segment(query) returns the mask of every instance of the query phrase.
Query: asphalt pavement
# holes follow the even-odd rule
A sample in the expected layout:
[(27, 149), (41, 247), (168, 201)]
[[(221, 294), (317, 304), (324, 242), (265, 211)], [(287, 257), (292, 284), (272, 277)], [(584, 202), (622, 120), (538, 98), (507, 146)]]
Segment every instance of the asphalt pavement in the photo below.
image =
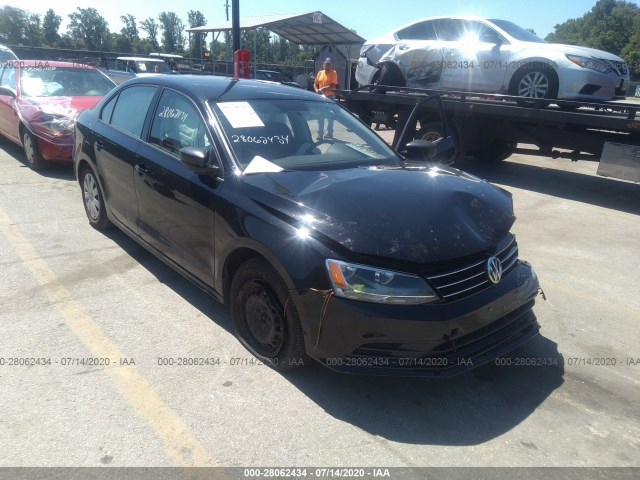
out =
[[(512, 191), (518, 219), (515, 226), (521, 258), (533, 263), (547, 299), (539, 297), (535, 308), (542, 334), (502, 360), (450, 379), (409, 379), (340, 375), (318, 364), (284, 375), (251, 361), (253, 357), (236, 341), (228, 311), (117, 230), (102, 233), (90, 227), (84, 213), (80, 190), (70, 166), (54, 166), (38, 174), (26, 167), (19, 147), (3, 142), (0, 151), (0, 467), (104, 466), (347, 467), (492, 466), (555, 467), (640, 467), (640, 280), (640, 185), (597, 177), (595, 164), (517, 155), (502, 163), (488, 166), (468, 157), (458, 166)], [(209, 364), (193, 365), (195, 359), (209, 359)]]

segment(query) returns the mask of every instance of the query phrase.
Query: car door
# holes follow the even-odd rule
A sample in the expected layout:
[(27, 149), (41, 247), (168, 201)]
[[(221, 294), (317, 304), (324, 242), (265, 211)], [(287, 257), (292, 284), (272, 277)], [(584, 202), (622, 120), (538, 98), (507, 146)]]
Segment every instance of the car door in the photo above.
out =
[[(19, 127), (20, 119), (15, 107), (16, 99), (8, 95), (0, 95), (0, 133), (5, 136), (15, 141), (20, 141), (19, 134)], [(5, 86), (17, 91), (16, 67), (12, 61), (6, 63), (0, 72), (0, 86)]]
[(487, 25), (475, 20), (451, 19), (444, 19), (437, 22), (436, 29), (439, 37), (443, 43), (443, 67), (441, 87), (454, 90), (484, 92), (497, 92), (501, 90), (507, 71), (507, 67), (510, 55), (510, 46), (507, 40), (496, 31)]
[(93, 144), (98, 172), (103, 178), (105, 200), (111, 211), (118, 221), (134, 232), (138, 231), (136, 223), (138, 216), (137, 202), (134, 187), (134, 165), (139, 162), (138, 150), (142, 143), (141, 138), (145, 123), (154, 97), (158, 91), (156, 87), (145, 85), (137, 85), (124, 89), (106, 103), (100, 113), (100, 118), (94, 129)]
[(381, 59), (381, 63), (390, 60), (397, 64), (404, 76), (406, 85), (410, 87), (421, 87), (432, 86), (440, 81), (443, 60), (442, 43), (438, 40), (434, 27), (434, 22), (429, 20), (416, 23), (397, 32), (396, 37), (398, 41), (392, 49)]
[(180, 149), (189, 146), (205, 148), (211, 153), (214, 149), (203, 115), (189, 98), (171, 89), (164, 89), (152, 118), (148, 140), (138, 151), (138, 161), (135, 166), (135, 182), (139, 215), (138, 224), (141, 237), (154, 247), (208, 285), (213, 285), (214, 251), (214, 212), (218, 188), (215, 179), (199, 176), (180, 162)]

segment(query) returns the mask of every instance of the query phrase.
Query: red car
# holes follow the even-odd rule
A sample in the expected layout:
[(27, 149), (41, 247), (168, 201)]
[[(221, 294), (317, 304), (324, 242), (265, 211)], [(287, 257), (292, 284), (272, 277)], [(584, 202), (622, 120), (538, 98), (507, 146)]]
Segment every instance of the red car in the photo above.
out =
[(4, 62), (0, 71), (0, 134), (8, 138), (17, 144), (23, 146), (28, 164), (34, 171), (42, 168), (46, 161), (55, 161), (72, 162), (73, 130), (76, 116), (81, 111), (94, 105), (115, 86), (114, 82), (94, 67), (76, 63), (33, 60), (16, 60)]

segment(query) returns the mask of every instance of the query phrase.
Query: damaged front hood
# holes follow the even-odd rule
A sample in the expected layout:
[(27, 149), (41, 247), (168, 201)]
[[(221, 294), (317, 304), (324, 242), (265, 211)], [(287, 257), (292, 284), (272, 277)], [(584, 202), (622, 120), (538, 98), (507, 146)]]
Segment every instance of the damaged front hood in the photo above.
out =
[(455, 169), (440, 167), (411, 168), (393, 166), (373, 168), (358, 168), (330, 171), (300, 171), (256, 174), (243, 177), (251, 198), (296, 226), (305, 226), (316, 237), (326, 236), (355, 254), (380, 257), (406, 262), (424, 263), (449, 260), (494, 248), (508, 233), (515, 219), (510, 194), (484, 181)]
[(96, 104), (103, 97), (97, 96), (84, 96), (72, 97), (55, 96), (51, 97), (26, 97), (20, 98), (16, 105), (20, 117), (37, 135), (51, 141), (65, 137), (72, 136), (74, 122), (79, 112)]

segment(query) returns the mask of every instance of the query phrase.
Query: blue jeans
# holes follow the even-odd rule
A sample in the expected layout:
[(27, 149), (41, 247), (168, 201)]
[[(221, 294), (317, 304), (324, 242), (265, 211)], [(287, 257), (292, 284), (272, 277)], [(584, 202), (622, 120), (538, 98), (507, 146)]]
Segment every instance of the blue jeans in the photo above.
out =
[[(334, 130), (334, 120), (333, 115), (330, 114), (326, 119), (327, 121), (327, 133), (329, 136), (333, 136)], [(324, 133), (325, 117), (320, 117), (318, 120), (318, 136), (323, 136)], [(333, 100), (333, 96), (326, 97)]]

